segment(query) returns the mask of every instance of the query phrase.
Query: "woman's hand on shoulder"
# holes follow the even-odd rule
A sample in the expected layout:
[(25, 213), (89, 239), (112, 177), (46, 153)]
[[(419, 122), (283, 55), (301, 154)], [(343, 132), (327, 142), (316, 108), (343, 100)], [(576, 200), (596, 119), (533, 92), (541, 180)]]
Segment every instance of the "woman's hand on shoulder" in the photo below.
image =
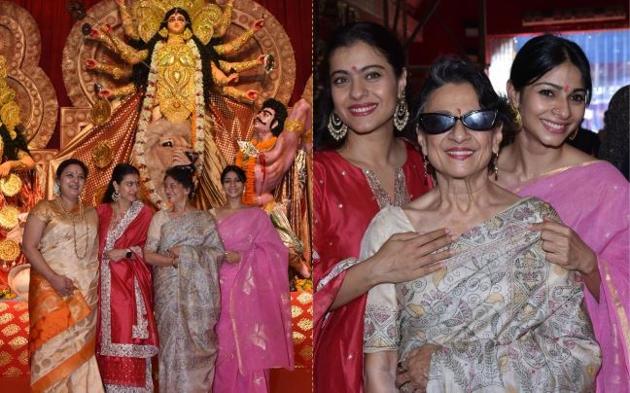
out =
[(576, 270), (587, 276), (597, 270), (597, 255), (593, 251), (580, 237), (574, 230), (563, 224), (547, 220), (545, 220), (541, 223), (533, 224), (529, 227), (535, 231), (540, 231), (543, 242), (542, 247), (543, 251), (545, 251), (547, 260), (568, 270)]
[(375, 261), (373, 271), (373, 279), (378, 283), (395, 283), (408, 281), (422, 277), (441, 269), (444, 261), (454, 254), (449, 250), (434, 253), (450, 244), (455, 240), (447, 229), (439, 229), (423, 234), (409, 232), (394, 234), (385, 242), (373, 257)]

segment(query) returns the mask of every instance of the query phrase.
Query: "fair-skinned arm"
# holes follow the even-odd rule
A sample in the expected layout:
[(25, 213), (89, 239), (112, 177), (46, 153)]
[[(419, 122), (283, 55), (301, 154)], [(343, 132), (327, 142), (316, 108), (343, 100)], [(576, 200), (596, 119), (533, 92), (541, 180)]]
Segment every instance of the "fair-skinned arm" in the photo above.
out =
[(364, 370), (364, 380), (366, 393), (396, 393), (395, 387), (396, 367), (398, 356), (396, 351), (380, 351), (382, 352), (365, 353)]
[(46, 224), (33, 215), (29, 215), (24, 230), (22, 242), (23, 253), (27, 258), (32, 267), (46, 279), (60, 296), (69, 296), (76, 288), (72, 280), (65, 276), (57, 274), (47, 263), (38, 248)]
[(442, 268), (442, 261), (452, 256), (452, 252), (448, 250), (433, 254), (432, 253), (452, 243), (453, 239), (445, 229), (440, 229), (421, 235), (414, 232), (399, 233), (392, 236), (386, 241), (376, 254), (362, 262), (348, 269), (334, 301), (329, 311), (333, 310), (346, 304), (369, 291), (373, 286), (383, 283), (395, 283), (409, 281), (429, 274)]

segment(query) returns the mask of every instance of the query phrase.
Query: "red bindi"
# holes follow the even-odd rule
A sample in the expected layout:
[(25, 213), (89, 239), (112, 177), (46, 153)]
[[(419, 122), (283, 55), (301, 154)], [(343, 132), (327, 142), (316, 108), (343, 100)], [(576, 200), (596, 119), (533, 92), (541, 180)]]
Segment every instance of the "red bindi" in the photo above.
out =
[(568, 93), (570, 89), (568, 85), (565, 85), (564, 88), (564, 92), (567, 93)]

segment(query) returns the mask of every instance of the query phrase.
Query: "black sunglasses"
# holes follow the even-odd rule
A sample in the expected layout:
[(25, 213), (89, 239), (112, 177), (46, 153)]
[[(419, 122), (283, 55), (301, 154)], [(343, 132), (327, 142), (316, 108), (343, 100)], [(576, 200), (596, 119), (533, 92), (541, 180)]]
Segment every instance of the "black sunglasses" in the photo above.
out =
[(419, 126), (425, 133), (434, 135), (446, 132), (453, 128), (459, 119), (465, 127), (475, 131), (488, 131), (493, 129), (497, 116), (497, 110), (489, 109), (482, 109), (469, 112), (459, 117), (441, 113), (426, 113), (420, 114), (418, 122)]

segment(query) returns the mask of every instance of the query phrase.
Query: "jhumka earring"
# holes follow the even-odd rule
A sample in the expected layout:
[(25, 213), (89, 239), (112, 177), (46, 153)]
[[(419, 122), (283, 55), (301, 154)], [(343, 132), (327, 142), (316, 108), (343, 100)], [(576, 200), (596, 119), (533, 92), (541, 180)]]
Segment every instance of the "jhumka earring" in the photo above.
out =
[(188, 40), (192, 37), (193, 34), (191, 30), (187, 27), (182, 34), (182, 38), (187, 41)]
[(120, 199), (120, 195), (118, 191), (116, 190), (114, 190), (113, 194), (112, 192), (112, 197), (111, 197), (114, 202), (116, 202)]
[(167, 28), (165, 26), (158, 31), (158, 34), (163, 38), (167, 38), (169, 33)]
[(53, 193), (55, 196), (59, 196), (60, 194), (60, 187), (58, 182), (55, 182), (53, 188)]
[(410, 115), (404, 91), (398, 100), (396, 106), (393, 121), (394, 119), (394, 125), (397, 131), (402, 131), (405, 127), (408, 121)]
[(348, 128), (347, 126), (336, 113), (332, 112), (329, 117), (329, 121), (327, 127), (332, 137), (337, 141), (338, 141), (345, 137)]
[(512, 118), (516, 127), (517, 130), (520, 130), (522, 127), (522, 119), (521, 115), (519, 111), (513, 103), (510, 103), (509, 105), (512, 113)]
[(497, 181), (498, 179), (498, 174), (499, 170), (498, 167), (498, 163), (499, 153), (497, 152), (498, 153), (494, 153), (493, 158), (492, 171), (494, 175), (494, 180)]

